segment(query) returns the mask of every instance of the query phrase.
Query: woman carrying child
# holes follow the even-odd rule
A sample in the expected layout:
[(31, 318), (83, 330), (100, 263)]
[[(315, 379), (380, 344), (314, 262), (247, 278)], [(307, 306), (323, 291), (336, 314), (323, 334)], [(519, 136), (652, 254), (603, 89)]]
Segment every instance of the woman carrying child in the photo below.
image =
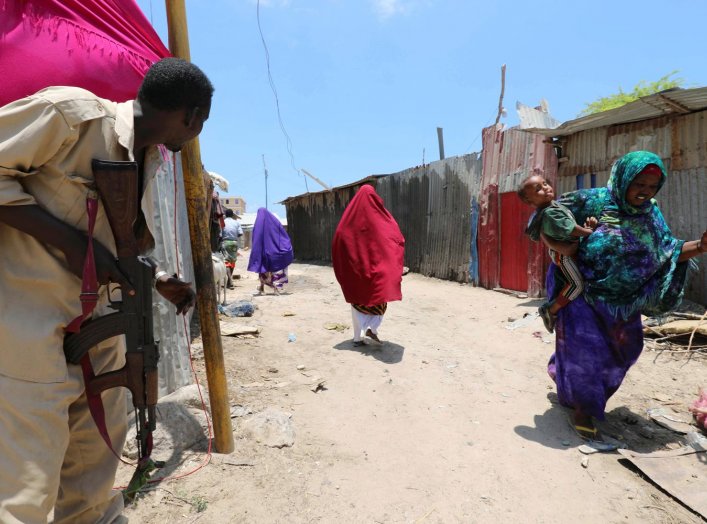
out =
[[(674, 239), (654, 198), (668, 176), (660, 158), (652, 152), (636, 151), (624, 155), (613, 166), (607, 187), (575, 191), (564, 195), (559, 201), (568, 208), (580, 224), (593, 215), (599, 218), (597, 229), (578, 246), (578, 266), (584, 278), (584, 293), (558, 312), (556, 328), (556, 350), (548, 365), (548, 371), (556, 384), (560, 403), (573, 409), (573, 426), (580, 436), (589, 439), (600, 439), (593, 419), (604, 420), (606, 402), (619, 388), (628, 370), (637, 360), (643, 348), (641, 313), (654, 314), (667, 311), (678, 305), (682, 297), (688, 266), (687, 260), (707, 252), (707, 230), (698, 240), (686, 241)], [(544, 239), (557, 252), (571, 253), (576, 246)], [(548, 292), (552, 293), (557, 284), (554, 270), (548, 271)]]

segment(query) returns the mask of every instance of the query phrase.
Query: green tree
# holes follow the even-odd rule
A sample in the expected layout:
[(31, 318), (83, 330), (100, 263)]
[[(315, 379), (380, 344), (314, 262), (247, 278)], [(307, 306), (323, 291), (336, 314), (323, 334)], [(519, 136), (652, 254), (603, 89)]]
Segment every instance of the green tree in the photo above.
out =
[(675, 70), (654, 82), (641, 81), (629, 92), (625, 92), (619, 87), (618, 93), (599, 98), (591, 103), (587, 103), (579, 116), (585, 116), (616, 108), (636, 100), (641, 97), (669, 89), (683, 86), (685, 80), (681, 78), (669, 78), (679, 72)]

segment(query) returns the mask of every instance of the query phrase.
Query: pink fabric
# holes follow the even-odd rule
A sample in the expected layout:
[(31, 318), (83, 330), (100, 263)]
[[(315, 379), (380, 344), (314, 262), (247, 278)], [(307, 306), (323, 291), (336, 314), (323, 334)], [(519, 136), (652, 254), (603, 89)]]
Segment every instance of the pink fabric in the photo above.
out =
[(152, 63), (170, 54), (134, 0), (0, 0), (0, 76), (3, 80), (3, 86), (0, 90), (0, 106), (32, 94), (48, 86), (65, 85), (82, 87), (101, 97), (120, 102), (135, 98), (141, 80)]

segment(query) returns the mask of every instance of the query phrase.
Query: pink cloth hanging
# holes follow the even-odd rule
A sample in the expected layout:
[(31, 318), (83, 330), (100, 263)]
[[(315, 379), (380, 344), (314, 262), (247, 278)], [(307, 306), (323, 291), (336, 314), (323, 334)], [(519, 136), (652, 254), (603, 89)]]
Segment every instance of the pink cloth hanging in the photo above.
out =
[(134, 0), (15, 0), (0, 2), (0, 76), (4, 84), (0, 92), (0, 106), (32, 94), (48, 86), (61, 85), (82, 87), (101, 97), (120, 102), (135, 98), (142, 78), (152, 63), (170, 54)]

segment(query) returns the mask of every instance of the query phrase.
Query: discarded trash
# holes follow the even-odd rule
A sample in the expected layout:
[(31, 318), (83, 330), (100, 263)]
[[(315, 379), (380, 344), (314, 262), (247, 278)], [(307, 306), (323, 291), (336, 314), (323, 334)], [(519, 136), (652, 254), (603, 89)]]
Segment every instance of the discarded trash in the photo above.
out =
[(532, 333), (533, 337), (540, 339), (543, 343), (550, 344), (552, 341), (548, 336), (539, 331), (536, 331)]
[(707, 437), (696, 431), (692, 431), (686, 435), (686, 443), (690, 446), (697, 450), (707, 450)]
[(305, 366), (303, 365), (297, 365), (296, 369), (301, 371), (305, 369)]
[(312, 392), (316, 393), (320, 391), (323, 391), (327, 389), (325, 385), (326, 381), (325, 379), (317, 379), (311, 384), (310, 389)]
[(707, 430), (707, 389), (700, 389), (699, 394), (699, 398), (694, 401), (689, 408), (690, 411), (694, 416), (698, 426), (706, 430)]
[(591, 441), (586, 444), (579, 446), (578, 450), (585, 455), (589, 455), (594, 453), (603, 452), (610, 452), (615, 451), (620, 447), (616, 444), (607, 442), (599, 441)]
[(538, 312), (531, 313), (525, 313), (524, 316), (507, 324), (505, 328), (509, 330), (514, 330), (521, 327), (531, 324), (538, 316)]
[(588, 469), (588, 462), (589, 458), (587, 456), (583, 456), (581, 462), (581, 466), (586, 469), (587, 467)]
[(672, 409), (664, 407), (659, 407), (655, 408), (650, 408), (646, 411), (649, 418), (661, 426), (677, 433), (684, 434), (694, 431), (694, 426), (690, 425), (690, 421), (676, 413)]
[(221, 334), (225, 336), (244, 337), (244, 336), (251, 337), (255, 337), (259, 335), (260, 331), (260, 327), (242, 325), (239, 321), (231, 320), (225, 320), (220, 322), (220, 326)]
[(324, 329), (330, 330), (334, 330), (340, 332), (346, 331), (349, 327), (349, 326), (345, 324), (332, 322), (329, 322), (324, 325)]
[(246, 300), (240, 300), (230, 304), (224, 308), (219, 307), (220, 312), (223, 308), (223, 314), (230, 317), (248, 317), (252, 316), (256, 308), (256, 307), (253, 303)]
[(285, 312), (281, 315), (284, 317), (295, 316), (295, 313), (293, 312)]
[(297, 339), (296, 334), (294, 333), (289, 333), (288, 336), (288, 342), (295, 342)]

